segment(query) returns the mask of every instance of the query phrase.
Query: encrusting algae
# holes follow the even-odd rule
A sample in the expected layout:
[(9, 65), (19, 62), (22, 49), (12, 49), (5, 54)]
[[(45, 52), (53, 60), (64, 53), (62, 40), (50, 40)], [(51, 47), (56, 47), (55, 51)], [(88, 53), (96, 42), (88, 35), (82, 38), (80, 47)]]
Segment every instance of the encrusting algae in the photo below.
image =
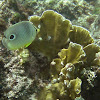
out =
[(31, 16), (29, 20), (31, 22), (39, 29), (38, 34), (37, 34), (35, 39), (30, 45), (28, 48), (30, 52), (34, 50), (39, 52), (45, 55), (51, 61), (50, 65), (50, 69), (48, 73), (47, 71), (47, 74), (50, 73), (50, 82), (45, 84), (45, 87), (41, 88), (41, 91), (38, 93), (41, 95), (38, 95), (38, 100), (76, 100), (76, 98), (80, 98), (82, 89), (81, 88), (84, 75), (84, 69), (88, 70), (89, 67), (91, 70), (91, 66), (100, 66), (100, 60), (96, 58), (98, 57), (97, 54), (99, 54), (100, 50), (100, 48), (98, 45), (94, 44), (94, 40), (93, 39), (90, 35), (90, 32), (84, 28), (79, 26), (72, 25), (70, 21), (69, 20), (64, 18), (63, 16), (52, 10), (48, 10), (44, 12), (43, 12), (42, 16)]

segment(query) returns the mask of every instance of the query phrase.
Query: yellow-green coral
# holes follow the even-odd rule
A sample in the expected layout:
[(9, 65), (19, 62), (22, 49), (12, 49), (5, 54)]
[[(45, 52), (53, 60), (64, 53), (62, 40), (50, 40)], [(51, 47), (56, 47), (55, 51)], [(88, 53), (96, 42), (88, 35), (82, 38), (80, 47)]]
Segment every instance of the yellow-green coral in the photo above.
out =
[[(61, 99), (62, 100), (67, 100), (65, 99), (70, 100), (74, 99), (79, 96), (80, 96), (81, 88), (81, 84), (82, 82), (80, 78), (76, 77), (75, 77), (74, 73), (75, 75), (75, 68), (74, 64), (79, 63), (81, 60), (82, 62), (81, 57), (85, 56), (85, 54), (81, 45), (74, 43), (71, 42), (69, 45), (68, 49), (62, 49), (58, 54), (60, 58), (57, 58), (52, 61), (51, 64), (50, 68), (52, 80), (51, 78), (51, 85), (46, 86), (41, 93), (40, 97), (41, 98), (42, 96), (42, 99), (39, 100), (45, 99), (43, 100), (48, 100), (48, 95), (51, 100)], [(42, 93), (44, 93), (44, 97), (43, 99), (43, 95)]]
[[(74, 75), (74, 73), (70, 70), (69, 70), (71, 66), (68, 66), (71, 64), (67, 64), (69, 65), (65, 65), (69, 67), (67, 70), (67, 67), (64, 67), (63, 71), (67, 74), (65, 74), (62, 72), (60, 72), (59, 77), (60, 78), (54, 79), (53, 79), (51, 83), (46, 86), (41, 92), (39, 98), (39, 100), (54, 100), (58, 99), (63, 100), (70, 100), (75, 99), (75, 97), (79, 96), (81, 91), (81, 83), (82, 83), (81, 79), (78, 78), (74, 79), (71, 77), (70, 79), (71, 73), (73, 77)], [(69, 76), (68, 75), (67, 77), (68, 73), (70, 73)], [(74, 67), (73, 65), (72, 67)]]
[(34, 50), (41, 52), (49, 58), (51, 58), (55, 57), (62, 47), (63, 48), (67, 43), (69, 37), (70, 41), (73, 41), (71, 42), (77, 43), (83, 46), (85, 46), (94, 42), (91, 36), (90, 35), (89, 31), (84, 28), (79, 26), (71, 25), (71, 22), (67, 19), (66, 19), (61, 15), (56, 12), (55, 12), (51, 10), (48, 10), (44, 12), (41, 17), (37, 16), (31, 16), (29, 21), (30, 21), (40, 29), (39, 33), (38, 33), (37, 37), (33, 43), (29, 46), (29, 49)]
[[(51, 77), (51, 83), (46, 86), (41, 92), (41, 95), (39, 96), (39, 100), (54, 100), (58, 99), (63, 100), (73, 100), (77, 97), (79, 97), (81, 92), (81, 88), (82, 80), (80, 79), (81, 77), (81, 73), (82, 69), (86, 67), (87, 66), (86, 61), (87, 62), (90, 63), (89, 58), (92, 62), (94, 58), (95, 60), (95, 57), (96, 53), (100, 51), (100, 47), (94, 44), (90, 44), (84, 47), (79, 44), (78, 44), (71, 42), (69, 45), (68, 49), (62, 49), (61, 52), (58, 53), (59, 57), (60, 58), (53, 59), (53, 61), (51, 63), (50, 69), (51, 73), (50, 71)], [(81, 69), (76, 68), (82, 65), (83, 66), (83, 64), (85, 64), (84, 67), (80, 68)], [(78, 70), (81, 70), (79, 73)], [(93, 54), (89, 54), (91, 53), (93, 52)], [(98, 63), (95, 64), (98, 65)], [(41, 98), (43, 99), (40, 99)]]
[(63, 67), (68, 63), (73, 63), (71, 64), (79, 63), (81, 60), (82, 62), (81, 57), (85, 56), (85, 54), (83, 50), (81, 45), (74, 43), (71, 42), (69, 45), (68, 49), (62, 49), (60, 53), (59, 51), (58, 55), (61, 57), (59, 58), (54, 59), (51, 63), (52, 67), (51, 65), (51, 73), (53, 74), (50, 74), (54, 77), (57, 77), (59, 72), (60, 72)]
[(71, 42), (69, 45), (68, 49), (62, 49), (60, 53), (58, 54), (62, 60), (64, 64), (65, 63), (72, 63), (73, 64), (78, 63), (82, 56), (85, 56), (85, 54), (83, 50), (81, 45), (74, 43)]
[(78, 76), (77, 78), (70, 81), (68, 86), (70, 93), (70, 97), (72, 97), (72, 99), (76, 99), (74, 98), (76, 97), (80, 94), (81, 90), (81, 86), (82, 82), (80, 78), (79, 80)]
[(73, 25), (71, 30), (69, 34), (69, 37), (72, 42), (77, 43), (83, 46), (85, 46), (94, 42), (93, 38), (90, 36), (90, 32), (86, 29), (82, 27), (74, 25)]
[[(54, 100), (58, 99), (63, 100), (73, 100), (76, 98), (81, 96), (81, 83), (82, 85), (81, 75), (84, 68), (88, 66), (86, 65), (91, 65), (91, 62), (95, 63), (97, 66), (99, 60), (94, 60), (96, 56), (95, 56), (99, 51), (100, 53), (100, 47), (92, 43), (94, 42), (93, 38), (90, 36), (90, 32), (86, 29), (82, 27), (73, 25), (71, 25), (71, 22), (63, 17), (59, 14), (53, 11), (49, 10), (44, 12), (41, 17), (37, 16), (32, 16), (30, 19), (31, 22), (37, 26), (40, 30), (35, 40), (29, 48), (30, 49), (34, 50), (39, 51), (45, 55), (49, 58), (54, 58), (57, 54), (58, 53), (59, 58), (57, 58), (53, 59), (50, 65), (50, 68), (51, 82), (44, 87), (42, 91), (41, 89), (40, 95), (38, 99), (41, 100)], [(70, 43), (68, 45), (67, 42), (69, 38)]]
[(56, 56), (58, 52), (67, 42), (69, 35), (70, 28), (71, 26), (71, 22), (63, 17), (62, 15), (58, 14), (58, 13), (51, 10), (48, 10), (44, 12), (41, 17), (37, 16), (34, 16), (30, 17), (30, 20), (32, 23), (40, 28), (40, 30), (38, 34), (36, 39), (35, 40), (29, 47), (30, 50), (30, 47), (32, 51), (32, 49), (40, 52), (41, 52), (45, 55), (49, 57), (50, 58), (52, 58)]
[[(95, 58), (96, 54), (96, 53), (100, 52), (100, 47), (98, 45), (94, 44), (90, 44), (86, 46), (85, 45), (84, 50), (86, 54), (86, 60), (87, 64), (91, 65), (89, 64), (93, 63), (91, 64), (95, 63), (93, 62)], [(97, 63), (96, 64), (97, 66)]]

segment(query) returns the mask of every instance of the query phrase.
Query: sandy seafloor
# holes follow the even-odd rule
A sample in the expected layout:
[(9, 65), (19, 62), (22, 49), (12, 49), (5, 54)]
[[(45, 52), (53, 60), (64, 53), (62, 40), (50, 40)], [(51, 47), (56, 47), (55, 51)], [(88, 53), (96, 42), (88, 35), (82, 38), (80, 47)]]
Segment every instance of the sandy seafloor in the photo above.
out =
[[(4, 36), (4, 32), (9, 26), (17, 23), (21, 21), (25, 21), (29, 19), (30, 16), (35, 15), (41, 16), (44, 11), (47, 10), (53, 10), (59, 13), (67, 19), (69, 19), (73, 25), (76, 25), (81, 26), (85, 28), (90, 31), (90, 35), (94, 38), (94, 43), (100, 46), (100, 0), (0, 0), (0, 100), (43, 100), (39, 98), (40, 94), (40, 91), (46, 86), (44, 85), (50, 84), (50, 75), (48, 74), (50, 70), (50, 66), (49, 68), (50, 63), (47, 58), (42, 54), (39, 52), (29, 52), (25, 59), (24, 58), (22, 58), (18, 55), (17, 51), (8, 51), (3, 45), (1, 41), (2, 41), (2, 37)], [(87, 76), (83, 78), (81, 87), (81, 91), (80, 93), (81, 97), (79, 98), (74, 99), (74, 100), (99, 100), (100, 96), (100, 51), (98, 55), (99, 63), (97, 66), (92, 66), (91, 68), (87, 69)], [(73, 100), (73, 99), (62, 99), (58, 98), (55, 99), (57, 100)], [(51, 99), (42, 99), (45, 100), (56, 100), (53, 98)], [(89, 72), (91, 72), (93, 76), (91, 76)], [(23, 59), (26, 61), (23, 64)], [(44, 75), (42, 75), (42, 72), (44, 72)]]

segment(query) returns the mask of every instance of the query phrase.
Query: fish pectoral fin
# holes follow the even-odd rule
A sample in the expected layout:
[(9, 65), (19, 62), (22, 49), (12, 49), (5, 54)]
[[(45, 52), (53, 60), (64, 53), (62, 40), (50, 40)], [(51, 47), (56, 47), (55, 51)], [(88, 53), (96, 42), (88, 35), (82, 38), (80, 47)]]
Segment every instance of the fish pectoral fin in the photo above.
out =
[(24, 48), (28, 47), (31, 43), (29, 43), (25, 45)]

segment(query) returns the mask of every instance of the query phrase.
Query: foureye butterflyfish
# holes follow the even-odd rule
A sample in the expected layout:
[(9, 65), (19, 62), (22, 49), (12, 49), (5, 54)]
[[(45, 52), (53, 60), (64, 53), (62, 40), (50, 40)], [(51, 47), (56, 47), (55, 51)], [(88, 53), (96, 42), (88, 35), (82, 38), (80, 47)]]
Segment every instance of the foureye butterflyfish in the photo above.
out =
[(4, 32), (4, 36), (5, 36), (2, 40), (3, 45), (9, 50), (15, 50), (21, 48), (27, 47), (28, 46), (32, 43), (35, 38), (37, 33), (37, 29), (36, 28), (31, 22), (27, 21), (24, 21), (20, 22), (11, 26)]

